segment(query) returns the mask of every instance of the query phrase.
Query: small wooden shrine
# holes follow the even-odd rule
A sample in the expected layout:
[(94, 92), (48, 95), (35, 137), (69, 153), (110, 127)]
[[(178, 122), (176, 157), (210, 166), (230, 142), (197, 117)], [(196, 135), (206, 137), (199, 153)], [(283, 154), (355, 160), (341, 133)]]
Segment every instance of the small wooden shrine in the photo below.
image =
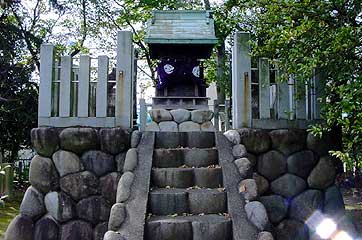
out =
[(151, 58), (159, 60), (157, 69), (158, 79), (156, 89), (156, 97), (153, 98), (153, 108), (176, 109), (176, 108), (195, 109), (202, 109), (207, 108), (208, 99), (206, 96), (206, 86), (203, 76), (203, 71), (202, 60), (209, 58), (211, 54), (212, 49), (218, 40), (215, 36), (214, 23), (210, 11), (155, 11), (148, 24), (148, 28), (145, 41), (149, 44)]

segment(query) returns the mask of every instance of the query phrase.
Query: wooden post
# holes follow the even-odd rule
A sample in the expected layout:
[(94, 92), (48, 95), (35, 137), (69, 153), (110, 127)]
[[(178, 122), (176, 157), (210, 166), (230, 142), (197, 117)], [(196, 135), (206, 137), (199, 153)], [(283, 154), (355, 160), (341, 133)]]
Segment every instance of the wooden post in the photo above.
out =
[(251, 101), (251, 67), (250, 46), (249, 42), (250, 38), (250, 33), (235, 33), (234, 38), (234, 45), (232, 49), (232, 100), (233, 112), (232, 116), (233, 128), (250, 127), (251, 125), (252, 112)]
[(77, 105), (78, 113), (78, 117), (88, 117), (89, 115), (88, 109), (89, 105), (89, 94), (90, 74), (90, 68), (91, 60), (89, 56), (87, 55), (81, 55), (80, 57), (79, 74), (78, 95), (78, 107)]
[(225, 131), (229, 130), (230, 128), (230, 120), (229, 116), (230, 108), (230, 100), (225, 100)]
[(139, 100), (140, 104), (140, 131), (145, 131), (146, 127), (147, 117), (147, 108), (146, 104), (145, 99), (142, 98)]
[(107, 90), (108, 76), (109, 60), (108, 56), (98, 56), (98, 77), (96, 93), (96, 117), (107, 117), (108, 95)]
[(70, 94), (71, 80), (72, 64), (72, 60), (71, 56), (64, 56), (62, 57), (61, 58), (61, 65), (60, 86), (60, 96), (59, 102), (60, 106), (59, 107), (60, 111), (59, 116), (62, 117), (70, 117)]
[(38, 117), (51, 117), (51, 107), (52, 89), (53, 67), (53, 56), (54, 46), (50, 44), (42, 44), (40, 52), (40, 79), (39, 94)]
[(219, 103), (217, 99), (215, 99), (213, 103), (214, 117), (214, 126), (217, 132), (218, 130), (219, 132), (220, 127), (219, 129)]
[(300, 119), (303, 120), (307, 119), (307, 107), (306, 109), (307, 103), (307, 92), (306, 88), (307, 86), (305, 82), (303, 81), (296, 80), (295, 83), (295, 105), (296, 119)]
[(313, 119), (321, 119), (321, 113), (322, 103), (321, 98), (322, 100), (323, 92), (324, 88), (322, 84), (322, 72), (320, 71), (316, 71), (315, 69), (314, 73), (313, 82), (313, 96), (312, 94), (313, 100)]
[(133, 120), (132, 113), (132, 77), (133, 73), (132, 70), (133, 59), (132, 58), (133, 54), (132, 43), (132, 33), (129, 31), (119, 31), (117, 35), (117, 54), (116, 89), (116, 104), (115, 108), (116, 114), (116, 126), (121, 126), (127, 128), (131, 128)]
[(289, 120), (294, 120), (295, 118), (295, 91), (294, 87), (295, 83), (294, 76), (290, 76), (288, 80), (288, 88), (289, 98), (288, 96), (289, 104)]
[(264, 58), (260, 58), (259, 61), (259, 107), (260, 119), (270, 119), (270, 80), (269, 63), (268, 59)]

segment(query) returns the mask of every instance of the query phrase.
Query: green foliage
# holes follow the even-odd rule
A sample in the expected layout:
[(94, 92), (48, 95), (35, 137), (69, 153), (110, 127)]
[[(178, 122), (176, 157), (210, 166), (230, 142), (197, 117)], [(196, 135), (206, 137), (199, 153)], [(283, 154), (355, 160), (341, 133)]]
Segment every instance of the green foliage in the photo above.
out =
[[(248, 2), (248, 6), (255, 15), (250, 24), (254, 26), (253, 32), (256, 40), (253, 46), (253, 55), (267, 57), (273, 60), (278, 60), (278, 67), (287, 75), (293, 74), (302, 79), (308, 79), (312, 77), (313, 71), (317, 69), (317, 74), (323, 81), (325, 85), (323, 97), (321, 101), (326, 103), (323, 108), (323, 117), (326, 121), (326, 126), (319, 127), (319, 132), (338, 126), (343, 129), (343, 152), (334, 152), (334, 154), (347, 162), (347, 159), (357, 160), (361, 159), (362, 145), (362, 113), (362, 22), (361, 16), (362, 8), (362, 1), (318, 0), (296, 1), (260, 0)], [(311, 131), (318, 133), (316, 125)]]

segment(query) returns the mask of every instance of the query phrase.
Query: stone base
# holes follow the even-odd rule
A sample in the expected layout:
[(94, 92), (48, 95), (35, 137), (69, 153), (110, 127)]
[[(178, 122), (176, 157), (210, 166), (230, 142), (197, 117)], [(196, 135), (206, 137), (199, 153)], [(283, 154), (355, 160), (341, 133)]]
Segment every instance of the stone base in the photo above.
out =
[(160, 132), (158, 131), (167, 132), (198, 132), (202, 131), (207, 132), (212, 132), (216, 130), (211, 121), (213, 117), (213, 112), (209, 110), (195, 110), (191, 111), (184, 109), (178, 109), (169, 111), (164, 109), (152, 109), (149, 113), (151, 117), (152, 122), (146, 125), (146, 131), (151, 131)]

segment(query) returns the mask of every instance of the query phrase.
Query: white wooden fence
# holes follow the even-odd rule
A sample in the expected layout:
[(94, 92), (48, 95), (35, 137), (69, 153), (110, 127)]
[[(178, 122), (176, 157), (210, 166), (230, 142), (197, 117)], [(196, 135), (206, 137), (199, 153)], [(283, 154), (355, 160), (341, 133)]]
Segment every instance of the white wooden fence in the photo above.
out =
[(321, 104), (318, 100), (321, 96), (323, 88), (318, 75), (314, 74), (313, 78), (304, 82), (295, 80), (291, 75), (288, 82), (282, 82), (276, 81), (279, 73), (277, 69), (270, 66), (268, 59), (264, 58), (258, 59), (257, 67), (252, 68), (251, 63), (249, 40), (249, 33), (236, 33), (234, 36), (234, 45), (232, 51), (232, 116), (233, 128), (247, 127), (260, 128), (305, 128), (310, 124), (320, 119)]
[(81, 55), (79, 58), (79, 63), (75, 64), (76, 60), (70, 56), (61, 56), (60, 61), (54, 58), (54, 46), (49, 44), (42, 45), (41, 52), (38, 122), (39, 126), (67, 127), (72, 126), (109, 127), (123, 126), (127, 128), (132, 127), (133, 86), (134, 70), (136, 67), (134, 61), (134, 49), (132, 43), (132, 33), (128, 31), (119, 31), (117, 37), (117, 54), (115, 74), (115, 78), (113, 81), (109, 79), (110, 69), (108, 56), (100, 56), (93, 58), (87, 55)]

